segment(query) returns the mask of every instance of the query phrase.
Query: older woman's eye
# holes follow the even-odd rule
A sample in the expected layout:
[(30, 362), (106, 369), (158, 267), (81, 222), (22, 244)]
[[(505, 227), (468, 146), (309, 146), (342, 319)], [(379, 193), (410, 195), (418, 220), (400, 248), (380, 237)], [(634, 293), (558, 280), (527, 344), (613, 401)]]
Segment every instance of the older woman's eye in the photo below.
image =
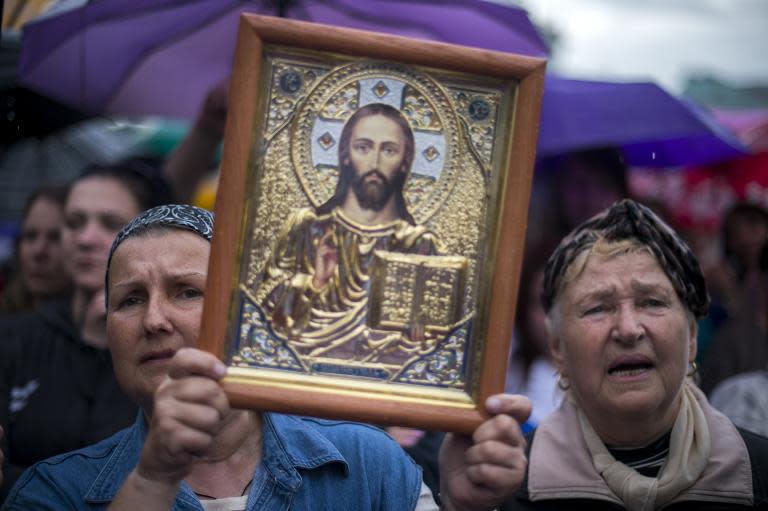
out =
[(117, 301), (117, 309), (122, 309), (132, 307), (138, 305), (142, 303), (142, 299), (138, 296), (134, 295), (129, 295)]
[(582, 316), (593, 315), (605, 312), (609, 309), (604, 303), (599, 305), (595, 305), (585, 308), (582, 313)]
[(203, 292), (196, 288), (185, 288), (180, 291), (179, 296), (184, 299), (193, 299), (198, 298), (203, 296)]
[(666, 301), (660, 298), (656, 298), (650, 297), (652, 298), (647, 298), (642, 301), (641, 305), (645, 307), (656, 308), (666, 307), (667, 303)]

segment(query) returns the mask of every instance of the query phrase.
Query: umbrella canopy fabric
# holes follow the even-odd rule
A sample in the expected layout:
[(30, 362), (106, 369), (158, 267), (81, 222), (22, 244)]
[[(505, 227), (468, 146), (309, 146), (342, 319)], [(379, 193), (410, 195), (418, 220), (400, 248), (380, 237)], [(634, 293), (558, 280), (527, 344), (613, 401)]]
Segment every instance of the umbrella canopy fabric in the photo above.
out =
[[(476, 0), (298, 0), (277, 2), (269, 0), (99, 0), (26, 26), (19, 66), (20, 83), (89, 113), (133, 115), (153, 115), (192, 120), (209, 90), (230, 74), (239, 13), (280, 14), (293, 18), (368, 30), (374, 30), (477, 47), (542, 56), (548, 51), (523, 9)], [(701, 164), (724, 160), (744, 154), (745, 148), (705, 112), (674, 97), (653, 83), (618, 83), (586, 81), (549, 77), (545, 86), (538, 155), (544, 156), (603, 146), (618, 146), (630, 165), (659, 167)]]
[[(19, 68), (20, 83), (88, 113), (152, 115), (192, 119), (208, 91), (231, 73), (239, 13), (276, 14), (276, 2), (265, 0), (101, 0), (25, 26)], [(280, 2), (282, 13), (291, 18), (367, 30), (373, 30), (482, 48), (541, 56), (547, 53), (546, 46), (522, 9), (478, 0), (295, 0)]]
[(674, 97), (654, 83), (619, 83), (576, 80), (550, 76), (546, 80), (542, 108), (538, 156), (547, 156), (585, 149), (608, 146), (619, 147), (629, 165), (651, 167), (664, 167), (701, 164), (725, 160), (745, 155), (748, 151), (735, 136), (719, 125), (714, 118), (692, 103)]

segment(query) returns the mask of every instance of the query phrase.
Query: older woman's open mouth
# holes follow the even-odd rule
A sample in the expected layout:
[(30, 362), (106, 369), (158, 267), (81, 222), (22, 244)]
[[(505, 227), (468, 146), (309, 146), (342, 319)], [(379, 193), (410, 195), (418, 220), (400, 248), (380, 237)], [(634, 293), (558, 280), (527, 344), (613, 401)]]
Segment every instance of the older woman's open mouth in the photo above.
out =
[(176, 350), (170, 349), (160, 350), (151, 352), (144, 355), (140, 358), (140, 363), (145, 364), (150, 364), (166, 362), (170, 360), (175, 354)]
[(645, 376), (654, 366), (649, 358), (641, 355), (632, 355), (630, 356), (623, 356), (613, 361), (608, 370), (609, 376), (619, 379), (634, 379)]

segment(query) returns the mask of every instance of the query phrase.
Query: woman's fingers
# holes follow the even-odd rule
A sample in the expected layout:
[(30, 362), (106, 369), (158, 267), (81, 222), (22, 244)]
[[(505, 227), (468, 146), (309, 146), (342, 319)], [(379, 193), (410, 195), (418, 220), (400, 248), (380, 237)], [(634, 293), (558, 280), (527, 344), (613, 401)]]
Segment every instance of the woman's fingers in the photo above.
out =
[(500, 414), (485, 421), (476, 429), (472, 436), (473, 444), (479, 444), (486, 441), (500, 441), (511, 446), (525, 446), (525, 441), (518, 421), (511, 416), (506, 414)]
[(467, 478), (478, 487), (488, 489), (492, 494), (507, 493), (509, 489), (518, 487), (524, 474), (526, 464), (524, 455), (522, 464), (512, 467), (501, 466), (489, 464), (472, 465), (467, 467)]
[(210, 353), (189, 348), (179, 350), (170, 361), (168, 376), (160, 385), (155, 393), (149, 431), (142, 453), (140, 468), (143, 475), (150, 479), (169, 481), (178, 481), (188, 473), (192, 463), (205, 455), (230, 413), (230, 407), (227, 397), (218, 381), (226, 372), (226, 366)]
[(208, 406), (217, 410), (221, 416), (226, 415), (230, 409), (227, 397), (219, 383), (213, 380), (202, 377), (188, 377), (181, 379), (166, 379), (160, 386), (156, 392), (154, 404), (162, 410), (166, 401), (195, 403)]
[(192, 348), (181, 348), (170, 361), (168, 376), (173, 379), (179, 379), (188, 376), (200, 376), (209, 378), (217, 381), (226, 375), (226, 365), (222, 363), (219, 359), (210, 353)]
[(220, 429), (223, 423), (224, 415), (216, 408), (205, 404), (201, 404), (190, 402), (176, 401), (167, 405), (165, 410), (161, 414), (157, 414), (157, 420), (152, 422), (157, 422), (158, 426), (164, 426), (165, 433), (169, 434), (173, 434), (175, 428), (185, 428), (213, 434), (217, 433)]
[(181, 464), (191, 463), (197, 457), (202, 456), (209, 447), (218, 428), (215, 422), (203, 423), (201, 417), (197, 419), (200, 424), (196, 427), (191, 427), (177, 419), (170, 417), (164, 417), (152, 426), (156, 428), (158, 436), (163, 440), (158, 447), (166, 451), (167, 455)]
[(485, 406), (487, 411), (492, 415), (506, 414), (511, 416), (522, 425), (530, 416), (532, 409), (532, 405), (529, 399), (525, 396), (512, 394), (495, 394), (486, 399)]
[(520, 449), (513, 447), (506, 443), (499, 441), (489, 441), (474, 445), (466, 450), (466, 460), (468, 465), (491, 465), (510, 468), (514, 468), (518, 466), (520, 461), (518, 458), (518, 454), (522, 453)]
[(484, 509), (493, 507), (501, 503), (519, 487), (523, 480), (527, 463), (525, 452), (526, 443), (519, 424), (527, 420), (531, 410), (530, 402), (526, 397), (503, 394), (492, 396), (486, 401), (486, 408), (491, 417), (482, 423), (474, 432), (471, 438), (452, 434), (446, 435), (440, 454), (441, 487), (451, 505), (457, 509), (470, 508)]

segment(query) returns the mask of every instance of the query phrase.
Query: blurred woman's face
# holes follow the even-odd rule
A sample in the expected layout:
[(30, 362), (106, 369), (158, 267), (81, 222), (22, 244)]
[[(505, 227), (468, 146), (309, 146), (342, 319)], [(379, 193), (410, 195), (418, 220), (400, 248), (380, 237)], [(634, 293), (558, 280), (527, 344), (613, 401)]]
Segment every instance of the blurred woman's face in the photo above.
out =
[(746, 266), (750, 270), (758, 267), (760, 255), (765, 246), (768, 241), (768, 227), (761, 218), (746, 218), (742, 217), (732, 221), (728, 227), (729, 231), (729, 248), (734, 257), (736, 257), (742, 265)]
[(63, 242), (66, 266), (76, 287), (94, 291), (103, 287), (107, 260), (112, 241), (121, 228), (140, 212), (140, 207), (133, 195), (122, 183), (114, 178), (95, 176), (80, 180), (71, 189), (66, 202), (64, 217)]
[(128, 239), (121, 244), (113, 255), (109, 277), (109, 306), (107, 312), (107, 334), (116, 376), (123, 390), (145, 409), (150, 409), (154, 393), (167, 373), (169, 361), (180, 348), (195, 346), (199, 332), (210, 247), (210, 243), (194, 233), (179, 230), (169, 232), (152, 233)]
[(69, 278), (64, 269), (61, 241), (61, 233), (63, 222), (63, 210), (59, 204), (41, 196), (33, 202), (23, 223), (19, 243), (18, 252), (20, 275), (24, 286), (33, 296), (44, 296), (62, 291), (68, 284)]
[(696, 324), (678, 297), (669, 279), (653, 256), (646, 252), (636, 252), (610, 257), (591, 254), (582, 273), (564, 288), (557, 300), (559, 323), (555, 333), (554, 360), (560, 372), (570, 380), (575, 397), (599, 434), (606, 419), (616, 418), (647, 424), (649, 420), (661, 424), (673, 422), (678, 410), (680, 390), (686, 375), (688, 363), (696, 355)]

